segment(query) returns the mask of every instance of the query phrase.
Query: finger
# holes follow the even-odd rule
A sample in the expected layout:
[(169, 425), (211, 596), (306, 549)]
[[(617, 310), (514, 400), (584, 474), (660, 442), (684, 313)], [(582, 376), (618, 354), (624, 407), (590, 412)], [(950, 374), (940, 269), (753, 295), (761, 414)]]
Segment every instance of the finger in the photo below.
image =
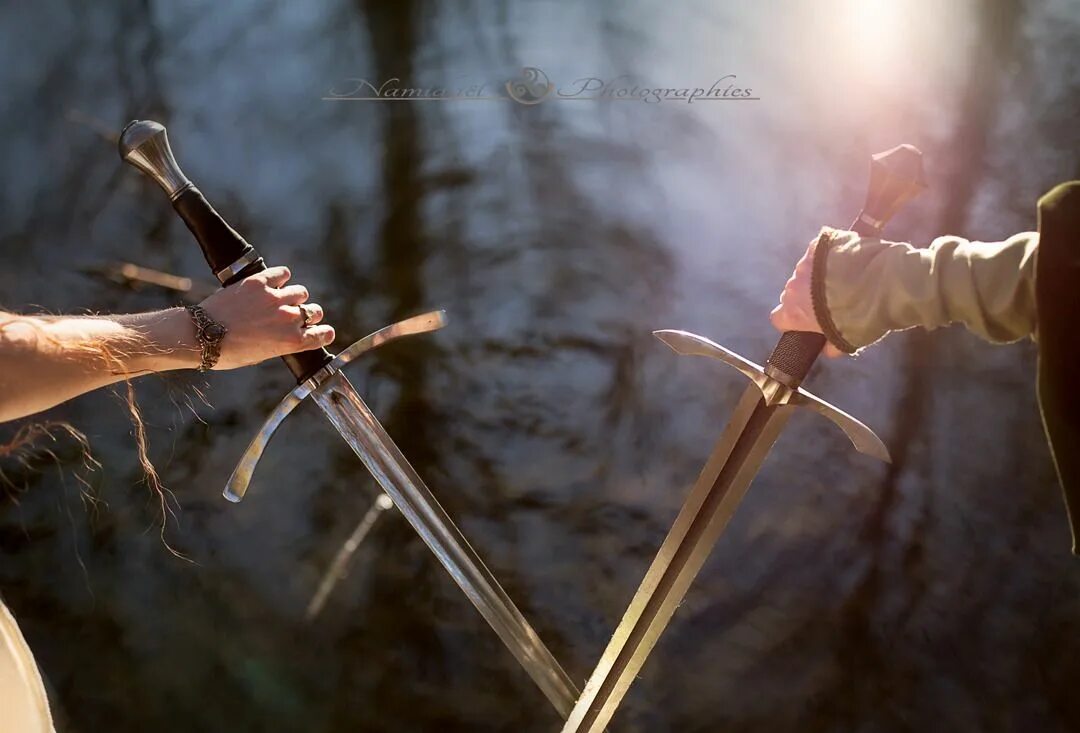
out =
[(275, 294), (282, 304), (291, 305), (298, 305), (307, 301), (309, 297), (309, 293), (306, 287), (299, 285), (291, 285), (278, 289)]
[(336, 334), (334, 328), (328, 325), (318, 325), (303, 330), (301, 340), (301, 345), (303, 349), (308, 350), (326, 346), (333, 342)]
[(280, 288), (291, 278), (291, 272), (287, 266), (274, 266), (266, 269), (252, 276), (261, 278), (268, 286), (275, 288)]
[(305, 325), (310, 326), (321, 322), (324, 316), (323, 308), (319, 304), (313, 303), (305, 303), (302, 308), (298, 307), (296, 308), (300, 322), (304, 323), (305, 315), (305, 309), (307, 312), (307, 319)]
[(770, 314), (770, 322), (778, 331), (783, 332), (793, 330), (791, 322), (789, 318), (787, 309), (781, 303), (773, 309)]

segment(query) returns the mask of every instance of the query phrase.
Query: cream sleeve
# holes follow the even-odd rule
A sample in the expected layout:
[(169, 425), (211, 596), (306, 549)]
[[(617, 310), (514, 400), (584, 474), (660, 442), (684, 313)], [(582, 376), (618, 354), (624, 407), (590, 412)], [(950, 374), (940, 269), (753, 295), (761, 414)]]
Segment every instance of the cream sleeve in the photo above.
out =
[(815, 258), (813, 283), (815, 308), (826, 334), (837, 347), (851, 353), (880, 339), (890, 332), (915, 327), (932, 329), (958, 322), (985, 340), (1001, 344), (1034, 335), (1036, 327), (1035, 270), (1038, 236), (1035, 232), (1018, 233), (1002, 242), (975, 242), (952, 236), (939, 237), (925, 248), (858, 235), (853, 232), (825, 230), (817, 246), (827, 245), (827, 251)]

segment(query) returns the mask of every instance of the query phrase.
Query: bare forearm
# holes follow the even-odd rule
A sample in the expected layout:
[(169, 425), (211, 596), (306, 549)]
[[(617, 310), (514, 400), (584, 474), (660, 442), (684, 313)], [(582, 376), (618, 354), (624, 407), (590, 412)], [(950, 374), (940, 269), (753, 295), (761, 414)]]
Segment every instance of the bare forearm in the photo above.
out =
[(0, 315), (0, 422), (39, 412), (83, 393), (129, 378), (152, 372), (195, 367), (199, 364), (199, 353), (190, 319), (182, 307), (136, 315), (69, 317)]
[(321, 323), (323, 311), (320, 305), (308, 302), (308, 289), (296, 284), (286, 286), (291, 274), (287, 268), (272, 266), (235, 285), (217, 291), (201, 303), (202, 313), (223, 328), (224, 340), (215, 343), (220, 352), (215, 358), (213, 346), (205, 338), (200, 346), (193, 321), (183, 307), (150, 313), (112, 316), (18, 316), (0, 312), (0, 422), (36, 413), (73, 397), (122, 380), (152, 372), (199, 367), (203, 362), (203, 350), (214, 369), (230, 369), (250, 365), (274, 357), (326, 346), (334, 340), (334, 328)]

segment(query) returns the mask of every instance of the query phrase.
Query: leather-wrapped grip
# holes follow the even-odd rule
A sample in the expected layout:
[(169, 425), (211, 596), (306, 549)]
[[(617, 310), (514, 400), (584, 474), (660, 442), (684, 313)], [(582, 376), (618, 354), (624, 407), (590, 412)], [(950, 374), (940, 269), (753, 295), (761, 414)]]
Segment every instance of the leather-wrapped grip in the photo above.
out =
[(298, 383), (303, 382), (332, 360), (334, 356), (326, 349), (322, 347), (318, 349), (296, 353), (283, 356), (282, 359), (296, 378)]
[[(193, 186), (183, 191), (173, 202), (173, 207), (196, 239), (211, 270), (215, 275), (237, 261), (243, 256), (253, 254), (255, 249), (231, 228), (209, 203), (198, 189)], [(246, 274), (252, 274), (266, 268), (264, 263)], [(234, 276), (222, 284), (226, 285), (240, 278)], [(262, 260), (257, 259), (252, 265)]]
[(806, 377), (826, 343), (826, 338), (822, 333), (802, 331), (787, 331), (782, 334), (766, 363), (787, 378), (781, 381), (789, 382), (789, 386), (797, 386)]

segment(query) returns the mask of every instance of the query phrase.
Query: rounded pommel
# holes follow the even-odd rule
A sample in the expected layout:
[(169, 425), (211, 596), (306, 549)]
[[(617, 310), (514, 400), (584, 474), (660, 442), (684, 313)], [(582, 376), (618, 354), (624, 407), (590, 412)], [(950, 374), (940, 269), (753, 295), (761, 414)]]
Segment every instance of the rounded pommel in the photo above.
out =
[(904, 144), (872, 156), (869, 186), (865, 204), (857, 222), (864, 225), (856, 228), (862, 234), (877, 234), (895, 214), (910, 200), (926, 188), (923, 170), (922, 153), (915, 147), (909, 144)]
[(170, 147), (165, 127), (155, 121), (137, 120), (128, 124), (121, 132), (118, 145), (121, 158), (153, 179), (165, 190), (171, 200), (175, 200), (184, 190), (193, 187), (176, 162)]

